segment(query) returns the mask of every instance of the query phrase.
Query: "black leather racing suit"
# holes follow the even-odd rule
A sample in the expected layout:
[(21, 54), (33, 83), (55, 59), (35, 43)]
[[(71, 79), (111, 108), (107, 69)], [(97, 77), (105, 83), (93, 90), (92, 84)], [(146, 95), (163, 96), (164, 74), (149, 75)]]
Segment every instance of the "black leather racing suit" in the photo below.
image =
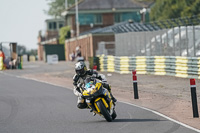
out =
[(73, 78), (74, 92), (75, 95), (78, 96), (77, 107), (81, 109), (87, 108), (87, 105), (84, 98), (81, 97), (82, 95), (81, 89), (77, 86), (79, 83), (84, 84), (85, 79), (88, 77), (93, 77), (98, 79), (102, 81), (102, 83), (103, 87), (107, 89), (110, 93), (111, 91), (111, 89), (109, 84), (105, 83), (106, 82), (105, 79), (103, 79), (101, 75), (99, 75), (96, 71), (90, 70), (88, 70), (83, 76), (75, 74)]

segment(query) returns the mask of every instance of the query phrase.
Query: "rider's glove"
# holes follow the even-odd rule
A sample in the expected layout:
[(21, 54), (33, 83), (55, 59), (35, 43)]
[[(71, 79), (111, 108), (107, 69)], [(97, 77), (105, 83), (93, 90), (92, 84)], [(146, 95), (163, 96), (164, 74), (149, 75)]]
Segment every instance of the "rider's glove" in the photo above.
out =
[(102, 80), (102, 78), (99, 74), (97, 78), (100, 80)]
[(84, 97), (81, 93), (81, 98), (85, 98)]
[(97, 74), (92, 74), (93, 79), (94, 78), (97, 78)]
[(102, 80), (102, 77), (98, 74), (93, 74), (92, 77), (97, 78), (97, 79)]
[(75, 82), (72, 83), (74, 84), (72, 85), (77, 86), (77, 83)]

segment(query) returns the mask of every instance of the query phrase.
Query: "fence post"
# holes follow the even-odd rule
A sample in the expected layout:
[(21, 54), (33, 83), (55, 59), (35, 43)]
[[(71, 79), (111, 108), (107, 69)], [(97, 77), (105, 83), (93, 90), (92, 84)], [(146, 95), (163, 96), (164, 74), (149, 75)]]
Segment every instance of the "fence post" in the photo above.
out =
[(189, 50), (188, 41), (189, 43), (188, 38), (188, 28), (186, 24), (186, 39), (187, 51), (187, 57), (189, 57)]
[(197, 117), (195, 118), (199, 117), (198, 110), (197, 99), (196, 92), (196, 88), (195, 79), (190, 79), (191, 94), (192, 103), (193, 111), (193, 116), (194, 118)]
[(168, 52), (169, 46), (169, 42), (168, 37), (169, 39), (168, 31), (169, 31), (167, 27), (166, 38), (166, 45), (165, 52), (166, 50), (165, 54), (166, 52), (165, 57), (167, 55), (168, 57), (169, 53), (168, 55), (169, 50)]
[(136, 70), (132, 70), (133, 82), (134, 98), (135, 99), (139, 99), (138, 92), (137, 81)]
[(97, 65), (94, 65), (93, 67), (93, 71), (97, 71)]
[(194, 57), (196, 57), (196, 52), (195, 39), (196, 39), (195, 36), (195, 25), (193, 25), (193, 45), (194, 53)]
[(179, 44), (180, 56), (182, 56), (182, 52), (181, 39), (182, 41), (181, 36), (181, 27), (179, 25)]
[(175, 57), (176, 55), (175, 49), (176, 51), (175, 46), (175, 37), (174, 26), (173, 29), (173, 36), (172, 34), (173, 38), (173, 51)]
[(144, 41), (145, 53), (144, 55), (147, 56), (147, 47), (146, 44), (147, 46), (147, 41), (146, 36), (147, 38), (146, 31), (144, 31)]

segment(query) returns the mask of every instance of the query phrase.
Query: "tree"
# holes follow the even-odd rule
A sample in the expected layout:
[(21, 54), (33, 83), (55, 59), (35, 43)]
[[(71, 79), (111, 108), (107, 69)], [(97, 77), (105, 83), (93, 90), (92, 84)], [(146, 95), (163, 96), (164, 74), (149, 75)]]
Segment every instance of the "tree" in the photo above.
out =
[[(61, 16), (61, 14), (65, 9), (65, 0), (46, 0), (50, 2), (48, 4), (49, 6), (49, 10), (47, 11), (44, 12), (48, 14), (48, 15), (56, 17)], [(68, 6), (70, 6), (74, 4), (75, 2), (75, 0), (67, 0), (68, 4)]]
[(170, 19), (174, 18), (183, 17), (187, 16), (190, 17), (194, 15), (199, 15), (200, 13), (200, 1), (198, 0), (156, 0), (155, 4), (152, 8), (150, 13), (150, 17), (152, 21), (156, 21)]
[(199, 9), (200, 5), (200, 1), (198, 0), (191, 0), (186, 2), (188, 2), (188, 5), (191, 5), (189, 6), (187, 6), (185, 10), (184, 9), (184, 13), (183, 11), (181, 16), (187, 15), (186, 16), (200, 15), (200, 7)]
[(27, 54), (36, 56), (37, 54), (37, 49), (30, 49), (32, 50), (28, 50), (27, 53)]
[(70, 38), (71, 34), (70, 33), (70, 26), (64, 26), (66, 27), (62, 27), (59, 32), (60, 37), (59, 38), (59, 42), (60, 44), (64, 44), (66, 39), (69, 38)]

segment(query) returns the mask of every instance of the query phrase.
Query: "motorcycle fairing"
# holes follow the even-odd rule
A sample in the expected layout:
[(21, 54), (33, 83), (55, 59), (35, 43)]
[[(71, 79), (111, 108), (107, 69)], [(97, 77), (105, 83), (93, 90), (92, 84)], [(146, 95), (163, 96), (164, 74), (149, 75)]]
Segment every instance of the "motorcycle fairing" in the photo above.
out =
[(102, 101), (106, 108), (108, 108), (108, 105), (105, 99), (101, 97), (100, 97), (96, 99), (94, 103), (95, 107), (98, 113), (99, 111), (100, 113), (100, 110), (97, 105), (97, 103), (96, 105), (97, 101), (102, 100)]

